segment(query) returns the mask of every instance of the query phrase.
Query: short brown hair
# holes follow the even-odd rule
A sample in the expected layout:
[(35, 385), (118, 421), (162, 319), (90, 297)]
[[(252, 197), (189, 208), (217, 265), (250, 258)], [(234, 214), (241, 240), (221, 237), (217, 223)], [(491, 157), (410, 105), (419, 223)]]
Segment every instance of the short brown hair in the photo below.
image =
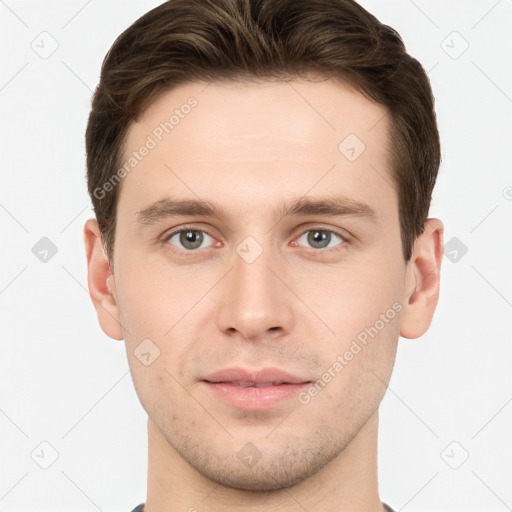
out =
[(420, 63), (409, 55), (399, 34), (352, 0), (169, 0), (141, 17), (118, 37), (104, 59), (100, 80), (95, 92), (86, 132), (87, 171), (88, 187), (108, 257), (112, 260), (116, 217), (116, 208), (121, 186), (114, 187), (107, 195), (102, 185), (111, 181), (120, 166), (126, 132), (130, 124), (138, 119), (158, 95), (180, 84), (196, 81), (238, 81), (300, 78), (312, 73), (328, 78), (337, 77), (375, 101), (385, 106), (390, 118), (389, 148), (392, 178), (398, 195), (402, 246), (405, 261), (409, 261), (415, 239), (423, 232), (440, 163), (440, 144), (434, 108), (434, 100), (428, 77)]

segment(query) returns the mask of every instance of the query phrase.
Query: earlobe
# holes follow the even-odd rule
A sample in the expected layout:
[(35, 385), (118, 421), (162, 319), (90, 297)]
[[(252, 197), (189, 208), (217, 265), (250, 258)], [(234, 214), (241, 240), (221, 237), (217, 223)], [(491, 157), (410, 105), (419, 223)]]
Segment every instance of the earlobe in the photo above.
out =
[(443, 240), (444, 226), (439, 219), (431, 218), (425, 222), (424, 232), (419, 236), (415, 242), (411, 258), (407, 265), (403, 299), (404, 309), (402, 314), (400, 336), (407, 338), (418, 338), (426, 332), (431, 324), (434, 312), (438, 302), (440, 287), (440, 272), (443, 255)]
[(95, 307), (100, 325), (105, 334), (111, 338), (119, 340), (123, 339), (123, 335), (122, 328), (120, 324), (114, 279), (107, 256), (104, 251), (101, 234), (96, 219), (90, 219), (85, 223), (84, 230), (84, 239), (88, 269), (88, 286), (91, 298)]

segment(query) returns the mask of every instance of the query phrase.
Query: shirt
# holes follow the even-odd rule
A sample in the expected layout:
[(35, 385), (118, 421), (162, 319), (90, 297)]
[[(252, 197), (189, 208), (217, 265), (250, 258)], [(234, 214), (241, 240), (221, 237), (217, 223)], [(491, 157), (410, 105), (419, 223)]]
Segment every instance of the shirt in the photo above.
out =
[[(144, 512), (144, 503), (143, 503), (139, 505), (131, 512)], [(383, 505), (386, 510), (386, 512), (395, 512), (390, 506), (385, 503), (383, 503)]]

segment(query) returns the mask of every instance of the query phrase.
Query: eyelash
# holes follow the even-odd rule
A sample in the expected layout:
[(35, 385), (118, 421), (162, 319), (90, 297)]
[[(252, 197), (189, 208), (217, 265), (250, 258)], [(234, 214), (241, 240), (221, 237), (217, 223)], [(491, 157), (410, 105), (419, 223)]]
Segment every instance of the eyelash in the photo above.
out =
[[(312, 248), (305, 248), (308, 252), (317, 254), (320, 253), (325, 253), (344, 249), (349, 244), (351, 240), (349, 236), (325, 227), (318, 226), (316, 227), (310, 228), (300, 233), (297, 239), (310, 232), (317, 231), (333, 234), (341, 238), (342, 240), (335, 248), (322, 248), (318, 249)], [(177, 230), (175, 230), (168, 234), (164, 235), (162, 242), (164, 246), (175, 252), (198, 253), (201, 249), (194, 249), (190, 250), (178, 248), (169, 243), (170, 238), (178, 234), (189, 231), (205, 233), (212, 238), (216, 238), (207, 230), (203, 229), (198, 229), (193, 226), (184, 225)]]

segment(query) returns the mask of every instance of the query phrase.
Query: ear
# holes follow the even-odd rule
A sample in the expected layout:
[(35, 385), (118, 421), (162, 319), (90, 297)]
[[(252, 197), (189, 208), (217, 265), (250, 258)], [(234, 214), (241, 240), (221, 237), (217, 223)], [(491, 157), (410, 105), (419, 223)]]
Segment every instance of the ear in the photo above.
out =
[(115, 289), (114, 276), (111, 270), (107, 256), (104, 250), (101, 233), (96, 219), (90, 219), (86, 221), (84, 228), (84, 238), (88, 269), (88, 286), (91, 298), (97, 313), (100, 325), (105, 334), (111, 338), (119, 340), (123, 339), (123, 333), (119, 318)]
[(410, 260), (407, 264), (403, 302), (404, 306), (401, 322), (400, 335), (406, 338), (417, 338), (423, 335), (428, 329), (431, 323), (438, 301), (440, 286), (440, 272), (443, 255), (443, 244), (444, 226), (439, 219), (432, 218), (425, 221), (424, 232), (416, 239)]

